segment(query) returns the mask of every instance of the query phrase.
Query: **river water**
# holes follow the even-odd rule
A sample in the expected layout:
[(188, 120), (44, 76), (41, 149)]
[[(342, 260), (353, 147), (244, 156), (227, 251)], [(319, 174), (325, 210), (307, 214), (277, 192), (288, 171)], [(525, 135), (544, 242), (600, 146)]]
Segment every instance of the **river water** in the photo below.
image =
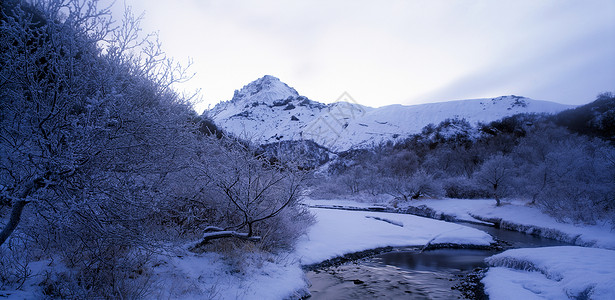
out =
[[(376, 298), (385, 299), (455, 299), (463, 297), (461, 292), (452, 288), (469, 272), (481, 267), (485, 267), (484, 259), (499, 252), (494, 250), (440, 249), (421, 252), (417, 249), (408, 248), (382, 254), (341, 265), (308, 272), (307, 276), (312, 284), (310, 291), (313, 299), (372, 299)], [(562, 242), (525, 234), (482, 225), (464, 224), (487, 232), (498, 239), (504, 241), (513, 248), (523, 248), (568, 245)]]

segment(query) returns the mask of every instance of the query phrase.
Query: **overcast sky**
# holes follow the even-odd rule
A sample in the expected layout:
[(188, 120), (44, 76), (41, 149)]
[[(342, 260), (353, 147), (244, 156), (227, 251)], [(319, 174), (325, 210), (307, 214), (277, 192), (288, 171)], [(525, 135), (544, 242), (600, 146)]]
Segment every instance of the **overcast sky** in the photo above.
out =
[(336, 1), (329, 0), (291, 1), (176, 0), (172, 1), (116, 0), (117, 9), (132, 5), (134, 12), (144, 12), (143, 31), (158, 31), (164, 48), (168, 54), (181, 61), (193, 58), (196, 75), (183, 89), (201, 88), (203, 102), (196, 107), (199, 112), (208, 106), (232, 98), (234, 90), (266, 74), (275, 76), (312, 100), (329, 103), (335, 101), (345, 90), (359, 103), (375, 107), (391, 104), (413, 104), (462, 99), (489, 97), (512, 94), (569, 104), (589, 103), (601, 91), (615, 91), (615, 0), (452, 0), (364, 1), (358, 0)]

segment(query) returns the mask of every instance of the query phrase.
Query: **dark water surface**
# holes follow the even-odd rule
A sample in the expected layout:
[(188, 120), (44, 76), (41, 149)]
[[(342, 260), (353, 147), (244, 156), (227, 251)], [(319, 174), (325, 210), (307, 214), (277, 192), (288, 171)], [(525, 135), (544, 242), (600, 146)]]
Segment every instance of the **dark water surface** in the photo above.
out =
[[(313, 299), (454, 299), (461, 298), (461, 292), (451, 288), (458, 283), (466, 273), (480, 267), (485, 267), (484, 259), (499, 252), (494, 250), (442, 249), (421, 252), (417, 250), (408, 250), (391, 252), (334, 267), (330, 267), (308, 272), (307, 276), (312, 284), (310, 291)], [(482, 225), (464, 224), (487, 232), (496, 238), (504, 241), (514, 248), (524, 248), (569, 245), (565, 243), (512, 231), (504, 230)]]

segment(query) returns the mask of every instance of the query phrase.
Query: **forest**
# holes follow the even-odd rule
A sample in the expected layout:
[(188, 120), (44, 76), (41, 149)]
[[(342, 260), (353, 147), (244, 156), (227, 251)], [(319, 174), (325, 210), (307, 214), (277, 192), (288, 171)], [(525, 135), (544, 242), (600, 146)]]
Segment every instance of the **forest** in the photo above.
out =
[(47, 274), (41, 285), (46, 296), (61, 298), (140, 298), (150, 286), (147, 270), (154, 255), (174, 247), (190, 244), (193, 251), (241, 251), (241, 244), (252, 244), (256, 251), (272, 252), (290, 248), (312, 221), (312, 216), (297, 202), (304, 174), (292, 161), (271, 161), (255, 152), (247, 143), (213, 134), (207, 130), (207, 123), (190, 106), (190, 97), (174, 91), (173, 84), (190, 78), (187, 69), (166, 56), (154, 36), (140, 33), (139, 20), (129, 9), (119, 23), (112, 20), (109, 10), (98, 7), (96, 1), (60, 0), (30, 2), (7, 0), (1, 4), (0, 39), (0, 286), (20, 287), (32, 274), (27, 264), (45, 259), (57, 260), (63, 267)]
[(560, 221), (587, 224), (615, 221), (615, 133), (613, 126), (615, 107), (615, 96), (610, 92), (599, 94), (595, 102), (553, 115), (531, 114), (519, 114), (486, 124), (473, 125), (462, 119), (448, 119), (439, 124), (426, 126), (422, 132), (397, 143), (389, 142), (370, 149), (357, 149), (340, 153), (339, 158), (330, 164), (329, 171), (334, 181), (313, 180), (314, 190), (323, 195), (329, 196), (342, 193), (362, 194), (368, 197), (387, 193), (399, 201), (410, 201), (421, 198), (438, 198), (442, 197), (466, 199), (493, 198), (499, 206), (503, 198), (526, 199)]

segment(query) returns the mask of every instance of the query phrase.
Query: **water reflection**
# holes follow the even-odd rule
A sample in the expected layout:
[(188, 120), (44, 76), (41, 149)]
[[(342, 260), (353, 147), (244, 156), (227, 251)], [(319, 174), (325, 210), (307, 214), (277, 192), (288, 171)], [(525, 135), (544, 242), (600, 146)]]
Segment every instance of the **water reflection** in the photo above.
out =
[[(399, 251), (387, 253), (335, 267), (325, 268), (321, 270), (308, 272), (307, 276), (313, 285), (310, 289), (313, 299), (350, 299), (354, 300), (365, 299), (452, 299), (461, 298), (461, 292), (451, 289), (457, 283), (465, 273), (479, 267), (485, 267), (484, 259), (498, 252), (492, 250), (438, 249), (422, 252), (417, 250), (409, 251)], [(514, 248), (568, 245), (565, 243), (516, 232), (478, 225), (467, 225), (487, 232), (498, 239), (506, 241)]]
[(451, 288), (459, 278), (450, 272), (407, 270), (392, 266), (383, 265), (376, 261), (369, 260), (325, 269), (319, 272), (308, 272), (308, 277), (312, 283), (311, 291), (313, 299), (436, 299), (446, 299), (457, 298), (462, 295)]
[(484, 231), (488, 233), (494, 237), (500, 240), (505, 241), (513, 248), (533, 248), (537, 247), (560, 246), (569, 245), (571, 244), (559, 241), (529, 234), (525, 234), (520, 232), (501, 229), (489, 226), (484, 225), (472, 224), (464, 224), (462, 225), (475, 228)]
[(405, 251), (386, 253), (373, 258), (371, 263), (381, 264), (398, 267), (402, 269), (422, 271), (434, 271), (443, 270), (458, 271), (471, 270), (478, 267), (485, 267), (484, 258), (497, 253), (496, 251), (460, 249), (438, 249), (420, 253), (416, 252)]

